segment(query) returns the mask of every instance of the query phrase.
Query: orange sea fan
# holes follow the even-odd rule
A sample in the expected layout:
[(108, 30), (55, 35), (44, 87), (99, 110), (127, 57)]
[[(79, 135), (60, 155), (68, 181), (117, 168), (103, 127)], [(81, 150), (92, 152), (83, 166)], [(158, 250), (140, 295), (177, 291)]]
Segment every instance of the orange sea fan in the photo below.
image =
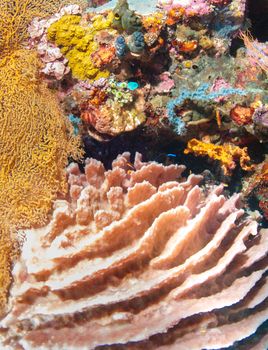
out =
[(56, 97), (38, 77), (39, 63), (36, 53), (31, 51), (22, 49), (10, 54), (9, 60), (0, 60), (0, 97), (1, 101), (0, 108), (0, 141), (1, 145), (0, 152), (0, 254), (2, 258), (0, 262), (0, 305), (1, 307), (6, 296), (8, 284), (8, 274), (10, 262), (8, 258), (15, 236), (11, 237), (16, 229), (40, 224), (45, 221), (46, 216), (56, 195), (66, 191), (66, 178), (64, 169), (68, 162), (68, 156), (78, 157), (81, 153), (79, 149), (79, 139), (73, 136), (71, 123), (65, 120), (59, 107)]
[(10, 270), (12, 255), (16, 254), (16, 241), (14, 233), (17, 228), (40, 224), (44, 221), (56, 193), (66, 190), (64, 170), (69, 155), (75, 157), (79, 155), (78, 139), (71, 137), (72, 127), (63, 117), (54, 95), (38, 78), (38, 71), (40, 67), (35, 53), (24, 49), (28, 36), (28, 26), (35, 16), (45, 17), (54, 13), (62, 6), (71, 3), (83, 4), (85, 1), (75, 0), (0, 0), (0, 120), (1, 124), (0, 135), (0, 273), (0, 316), (4, 308), (10, 279)]
[[(103, 164), (93, 159), (87, 160), (84, 174), (80, 173), (77, 163), (68, 167), (70, 189), (68, 200), (56, 200), (50, 223), (42, 228), (27, 230), (22, 253), (14, 269), (14, 284), (11, 291), (10, 312), (2, 322), (3, 345), (13, 348), (54, 350), (109, 349), (127, 349), (193, 350), (226, 348), (251, 335), (268, 317), (267, 299), (268, 281), (265, 272), (267, 268), (268, 230), (258, 231), (256, 222), (245, 215), (240, 206), (240, 196), (236, 194), (229, 199), (222, 195), (223, 186), (207, 187), (205, 192), (199, 184), (203, 177), (191, 174), (187, 179), (182, 177), (184, 166), (173, 165), (165, 166), (154, 162), (142, 163), (140, 155), (136, 155), (134, 164), (130, 164), (130, 155), (126, 152), (114, 161), (111, 170), (105, 171)], [(264, 340), (254, 337), (255, 342)]]

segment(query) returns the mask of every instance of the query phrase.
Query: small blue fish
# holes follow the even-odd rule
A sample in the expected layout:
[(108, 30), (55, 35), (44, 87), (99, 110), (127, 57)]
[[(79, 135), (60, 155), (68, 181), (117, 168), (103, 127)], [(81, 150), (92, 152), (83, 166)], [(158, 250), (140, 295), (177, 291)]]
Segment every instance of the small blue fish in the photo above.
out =
[(79, 134), (79, 126), (81, 123), (81, 119), (72, 114), (71, 113), (68, 117), (74, 128), (74, 134), (77, 135)]
[(176, 157), (176, 154), (172, 154), (170, 153), (166, 155), (169, 157)]

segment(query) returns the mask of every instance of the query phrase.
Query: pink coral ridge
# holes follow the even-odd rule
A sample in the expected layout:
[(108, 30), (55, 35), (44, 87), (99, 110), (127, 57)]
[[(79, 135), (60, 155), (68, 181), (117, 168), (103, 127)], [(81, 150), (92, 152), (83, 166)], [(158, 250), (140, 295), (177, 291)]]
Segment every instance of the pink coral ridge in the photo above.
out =
[(173, 89), (175, 85), (175, 83), (173, 79), (171, 79), (171, 76), (169, 72), (165, 72), (161, 74), (159, 78), (160, 80), (159, 84), (155, 87), (155, 91), (158, 93), (166, 93)]
[[(231, 84), (230, 84), (223, 79), (222, 77), (217, 77), (219, 78), (216, 78), (211, 87), (210, 91), (212, 92), (216, 92), (221, 90), (227, 88), (227, 89), (232, 87)], [(214, 100), (217, 102), (222, 102), (227, 100), (227, 97), (225, 96), (221, 96), (217, 98)]]
[(105, 171), (103, 164), (93, 159), (87, 160), (84, 175), (79, 170), (78, 165), (73, 164), (67, 169), (70, 187), (68, 200), (56, 200), (53, 214), (48, 225), (38, 229), (27, 230), (21, 256), (13, 269), (14, 283), (11, 292), (10, 311), (1, 324), (4, 345), (24, 349), (44, 349), (87, 350), (106, 345), (121, 344), (122, 349), (154, 349), (181, 350), (222, 349), (251, 335), (268, 317), (267, 303), (268, 281), (264, 274), (267, 268), (268, 230), (258, 231), (258, 224), (241, 210), (237, 193), (228, 199), (222, 194), (223, 186), (202, 188), (199, 184), (203, 177), (191, 174), (188, 178), (182, 178), (183, 166), (174, 165), (164, 166), (155, 162), (143, 163), (138, 153), (132, 166), (128, 152), (114, 160), (111, 170)]
[(212, 12), (213, 8), (209, 3), (208, 1), (204, 0), (159, 0), (158, 5), (160, 7), (166, 10), (170, 10), (177, 7), (180, 7), (185, 9), (185, 14), (188, 15), (197, 15), (201, 16), (206, 15)]

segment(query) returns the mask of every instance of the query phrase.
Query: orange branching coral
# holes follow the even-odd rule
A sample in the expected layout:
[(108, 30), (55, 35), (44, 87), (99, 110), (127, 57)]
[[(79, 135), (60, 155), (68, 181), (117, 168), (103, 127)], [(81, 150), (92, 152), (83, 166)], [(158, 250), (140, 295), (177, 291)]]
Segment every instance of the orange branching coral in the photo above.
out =
[(212, 159), (220, 161), (225, 175), (230, 175), (231, 171), (236, 166), (235, 161), (239, 160), (242, 170), (251, 171), (255, 168), (253, 165), (249, 165), (250, 159), (247, 151), (247, 147), (242, 148), (226, 143), (222, 145), (217, 145), (200, 141), (196, 139), (193, 139), (188, 142), (187, 147), (184, 152), (186, 154), (193, 153), (198, 156), (207, 156)]
[(1, 311), (3, 308), (6, 302), (6, 291), (11, 279), (10, 272), (11, 256), (13, 249), (12, 245), (12, 241), (10, 238), (10, 234), (7, 228), (5, 227), (1, 227), (0, 230), (0, 292), (0, 317), (1, 315)]
[(7, 262), (12, 243), (9, 234), (19, 228), (40, 224), (45, 221), (46, 215), (56, 194), (66, 192), (66, 182), (64, 168), (67, 164), (68, 156), (80, 157), (79, 140), (73, 136), (71, 124), (63, 118), (55, 96), (47, 87), (44, 82), (39, 81), (38, 76), (39, 62), (35, 53), (28, 50), (23, 49), (15, 51), (3, 65), (4, 60), (0, 61), (0, 101), (0, 140), (1, 144), (0, 153), (0, 253), (1, 259), (0, 264), (0, 298), (3, 302), (8, 282), (7, 278), (9, 265)]
[(55, 13), (62, 6), (69, 4), (77, 4), (81, 5), (87, 1), (81, 0), (17, 0), (0, 0), (0, 57), (6, 57), (13, 51), (21, 47), (21, 46), (28, 36), (28, 26), (34, 17), (43, 17)]
[[(45, 84), (38, 81), (37, 73), (39, 68), (36, 55), (32, 52), (22, 49), (28, 37), (28, 26), (34, 17), (44, 17), (57, 11), (59, 7), (72, 3), (84, 4), (84, 0), (0, 0), (0, 120), (1, 124), (0, 135), (0, 257), (0, 315), (5, 304), (7, 292), (10, 281), (9, 273), (12, 257), (16, 252), (14, 248), (15, 242), (12, 235), (16, 229), (44, 222), (48, 210), (55, 195), (65, 190), (65, 175), (63, 170), (69, 155), (79, 156), (78, 145), (78, 140), (71, 136), (71, 126), (63, 119), (55, 97), (47, 88)], [(69, 128), (69, 133), (65, 134)]]

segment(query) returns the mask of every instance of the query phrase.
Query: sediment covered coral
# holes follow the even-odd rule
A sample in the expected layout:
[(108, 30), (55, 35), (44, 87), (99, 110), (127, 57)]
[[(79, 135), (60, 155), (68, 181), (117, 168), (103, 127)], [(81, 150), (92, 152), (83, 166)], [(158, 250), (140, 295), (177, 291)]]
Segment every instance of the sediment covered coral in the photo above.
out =
[[(114, 161), (111, 170), (106, 171), (101, 163), (93, 159), (87, 160), (84, 174), (80, 173), (78, 166), (73, 164), (68, 167), (70, 189), (69, 200), (56, 200), (50, 223), (42, 228), (24, 231), (26, 237), (21, 255), (13, 271), (14, 283), (11, 293), (10, 312), (2, 322), (3, 346), (20, 347), (24, 349), (93, 349), (99, 346), (109, 349), (120, 347), (127, 349), (222, 349), (252, 335), (268, 317), (267, 298), (267, 279), (264, 274), (267, 268), (268, 230), (258, 231), (258, 224), (240, 209), (240, 198), (237, 193), (228, 199), (222, 194), (223, 186), (208, 187), (204, 191), (200, 185), (201, 176), (191, 175), (186, 179), (182, 178), (183, 166), (174, 165), (164, 166), (154, 162), (142, 164), (140, 155), (136, 155), (135, 164), (130, 164), (129, 154), (125, 153)], [(255, 344), (260, 340), (256, 337)]]

